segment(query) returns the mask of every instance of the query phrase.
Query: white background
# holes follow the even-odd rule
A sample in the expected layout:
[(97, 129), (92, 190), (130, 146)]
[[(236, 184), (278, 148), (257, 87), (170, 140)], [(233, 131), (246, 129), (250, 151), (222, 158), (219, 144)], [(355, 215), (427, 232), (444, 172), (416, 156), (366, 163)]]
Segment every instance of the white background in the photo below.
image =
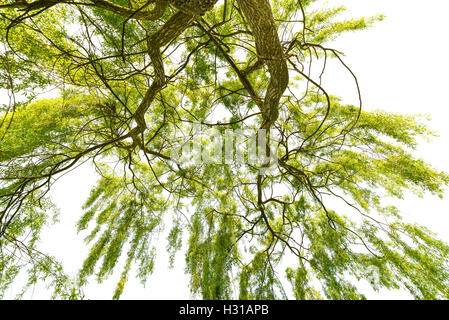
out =
[[(394, 112), (432, 115), (430, 127), (439, 133), (440, 137), (427, 144), (422, 144), (417, 151), (418, 155), (440, 170), (449, 171), (448, 153), (447, 148), (449, 140), (449, 104), (448, 100), (449, 86), (448, 36), (449, 28), (449, 2), (445, 0), (331, 0), (328, 5), (346, 5), (350, 10), (351, 16), (368, 16), (383, 12), (387, 19), (378, 23), (371, 30), (348, 34), (338, 39), (332, 47), (346, 53), (345, 60), (359, 78), (361, 86), (365, 109), (380, 109)], [(83, 235), (76, 235), (75, 224), (82, 213), (81, 206), (95, 182), (95, 176), (91, 168), (84, 166), (63, 178), (55, 184), (52, 195), (61, 212), (60, 223), (45, 231), (42, 241), (42, 250), (55, 256), (61, 260), (69, 273), (76, 274), (89, 250), (82, 241)], [(161, 235), (155, 273), (149, 279), (145, 289), (138, 281), (130, 279), (122, 296), (125, 299), (186, 299), (191, 298), (188, 287), (188, 279), (184, 274), (184, 254), (178, 254), (174, 270), (168, 269), (168, 258), (165, 252), (165, 235)], [(445, 200), (430, 196), (420, 199), (412, 196), (399, 204), (405, 218), (427, 226), (449, 243), (449, 191)], [(93, 280), (85, 291), (86, 299), (111, 299), (119, 274), (115, 274), (111, 279), (99, 285)], [(354, 87), (350, 77), (338, 74), (341, 70), (331, 75), (333, 82), (329, 82), (330, 91), (349, 99), (353, 99)], [(381, 293), (368, 292), (368, 298), (392, 299), (409, 298), (407, 293), (382, 291)], [(39, 299), (48, 297), (48, 291), (41, 287), (37, 288), (24, 298)], [(16, 284), (5, 298), (13, 298), (18, 288)]]

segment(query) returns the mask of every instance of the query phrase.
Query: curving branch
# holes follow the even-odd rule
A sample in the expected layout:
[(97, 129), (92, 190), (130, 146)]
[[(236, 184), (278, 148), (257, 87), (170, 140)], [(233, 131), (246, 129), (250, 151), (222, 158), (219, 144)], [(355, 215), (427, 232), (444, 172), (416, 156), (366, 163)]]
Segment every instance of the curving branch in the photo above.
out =
[(149, 20), (153, 21), (158, 19), (162, 17), (166, 10), (169, 2), (169, 0), (158, 0), (148, 1), (142, 6), (144, 7), (148, 6), (151, 2), (155, 2), (154, 10), (150, 11), (143, 11), (139, 9), (137, 10), (119, 5), (115, 3), (111, 2), (107, 0), (91, 0), (93, 6), (107, 10), (115, 13), (122, 16), (131, 18), (139, 20)]
[(262, 126), (263, 129), (269, 129), (279, 116), (279, 103), (282, 96), (288, 85), (289, 79), (288, 69), (282, 46), (280, 42), (270, 4), (268, 0), (236, 0), (246, 18), (255, 39), (257, 52), (260, 60), (264, 61), (268, 68), (270, 75), (270, 82), (265, 95), (262, 111), (264, 122)]

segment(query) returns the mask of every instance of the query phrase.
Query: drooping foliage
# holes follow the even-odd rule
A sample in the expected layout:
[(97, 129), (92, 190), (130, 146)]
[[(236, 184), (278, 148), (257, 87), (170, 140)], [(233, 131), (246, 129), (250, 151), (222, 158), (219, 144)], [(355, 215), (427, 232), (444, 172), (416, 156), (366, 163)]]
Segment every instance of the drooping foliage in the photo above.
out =
[[(58, 1), (46, 0), (0, 2), (0, 80), (6, 99), (0, 110), (0, 297), (23, 269), (29, 273), (28, 287), (41, 280), (50, 282), (57, 298), (82, 298), (81, 289), (94, 275), (100, 283), (116, 270), (122, 257), (124, 264), (113, 298), (120, 298), (128, 278), (135, 275), (144, 283), (153, 270), (157, 252), (154, 240), (169, 225), (167, 248), (172, 266), (178, 251), (183, 250), (192, 292), (206, 299), (240, 298), (245, 299), (364, 299), (360, 283), (366, 281), (373, 289), (406, 289), (417, 299), (449, 298), (448, 245), (438, 240), (429, 229), (404, 222), (398, 209), (388, 204), (388, 199), (401, 198), (410, 190), (420, 195), (428, 192), (442, 197), (449, 178), (413, 155), (418, 139), (432, 135), (421, 117), (363, 110), (361, 104), (349, 105), (322, 86), (327, 64), (338, 63), (359, 91), (357, 79), (340, 52), (330, 47), (342, 33), (366, 29), (383, 16), (346, 20), (340, 17), (346, 8), (333, 8), (313, 0), (172, 0), (134, 0)], [(96, 167), (99, 178), (84, 206), (77, 227), (91, 248), (75, 280), (68, 277), (56, 259), (38, 251), (41, 228), (52, 222), (55, 210), (47, 193), (55, 179), (87, 162)], [(245, 155), (243, 164), (233, 161), (190, 161), (195, 152), (175, 160), (180, 146), (196, 141), (209, 152), (224, 148), (201, 136), (209, 128), (224, 136), (228, 130), (247, 132), (264, 129), (275, 149), (276, 162), (253, 164)], [(53, 88), (58, 98), (41, 99), (39, 93)], [(243, 133), (242, 145), (232, 144), (235, 149), (246, 147), (250, 137)]]

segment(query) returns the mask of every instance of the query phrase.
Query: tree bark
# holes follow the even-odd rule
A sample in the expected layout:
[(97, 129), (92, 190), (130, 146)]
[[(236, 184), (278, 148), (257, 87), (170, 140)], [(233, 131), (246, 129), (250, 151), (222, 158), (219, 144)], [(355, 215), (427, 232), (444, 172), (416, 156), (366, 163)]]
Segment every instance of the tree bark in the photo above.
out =
[(287, 65), (282, 46), (280, 42), (269, 0), (236, 0), (246, 18), (255, 39), (256, 48), (259, 59), (264, 61), (267, 65), (270, 76), (270, 82), (265, 95), (263, 106), (261, 111), (264, 119), (262, 129), (269, 129), (279, 116), (279, 103), (282, 96), (288, 85), (289, 78)]

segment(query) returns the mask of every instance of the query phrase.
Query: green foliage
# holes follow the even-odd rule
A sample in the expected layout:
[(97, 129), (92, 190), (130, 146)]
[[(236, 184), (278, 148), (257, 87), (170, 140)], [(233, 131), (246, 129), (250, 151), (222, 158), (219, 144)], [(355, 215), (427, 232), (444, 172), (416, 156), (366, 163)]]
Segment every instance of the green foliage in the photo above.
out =
[(163, 214), (167, 207), (167, 203), (161, 194), (162, 190), (157, 184), (151, 185), (151, 177), (147, 176), (150, 170), (146, 165), (139, 165), (130, 173), (133, 177), (127, 178), (126, 173), (123, 178), (118, 178), (110, 172), (105, 171), (97, 186), (92, 191), (84, 207), (86, 211), (79, 221), (77, 226), (79, 231), (85, 230), (89, 222), (95, 218), (97, 227), (86, 238), (88, 242), (92, 242), (97, 237), (89, 255), (86, 259), (80, 272), (80, 284), (83, 285), (86, 281), (87, 277), (93, 274), (97, 263), (102, 257), (102, 262), (96, 275), (99, 282), (112, 273), (125, 246), (128, 245), (127, 261), (113, 297), (118, 298), (121, 294), (133, 261), (138, 263), (137, 275), (144, 283), (149, 274), (153, 271), (154, 261), (154, 250), (150, 247), (151, 240), (159, 230)]
[[(35, 283), (46, 281), (54, 290), (54, 298), (83, 299), (82, 288), (94, 277), (99, 283), (121, 271), (113, 298), (120, 299), (128, 279), (137, 276), (144, 284), (154, 269), (157, 241), (167, 222), (172, 221), (166, 246), (172, 268), (177, 253), (183, 249), (192, 292), (205, 299), (284, 299), (292, 296), (298, 299), (366, 299), (359, 284), (367, 283), (374, 289), (406, 289), (417, 299), (449, 299), (448, 246), (425, 228), (403, 222), (399, 209), (387, 204), (390, 198), (402, 198), (409, 190), (420, 196), (429, 193), (442, 197), (449, 182), (449, 177), (413, 155), (418, 142), (433, 135), (425, 124), (423, 117), (362, 110), (341, 100), (320, 86), (326, 71), (314, 79), (307, 71), (313, 62), (331, 59), (342, 63), (340, 52), (327, 48), (340, 34), (367, 29), (384, 16), (342, 20), (343, 7), (330, 8), (315, 0), (270, 0), (290, 76), (290, 83), (279, 104), (279, 116), (271, 128), (270, 138), (276, 142), (279, 160), (275, 169), (261, 175), (258, 165), (249, 165), (182, 162), (170, 158), (180, 145), (198, 141), (204, 146), (215, 148), (206, 137), (198, 137), (194, 125), (208, 129), (255, 130), (264, 122), (258, 98), (264, 97), (273, 77), (264, 58), (258, 54), (247, 20), (232, 0), (221, 3), (180, 30), (180, 35), (160, 48), (160, 61), (154, 58), (154, 34), (180, 26), (170, 24), (175, 10), (169, 7), (157, 21), (140, 20), (100, 7), (64, 4), (47, 7), (37, 14), (0, 6), (0, 37), (6, 48), (0, 50), (0, 83), (14, 99), (0, 109), (0, 298), (22, 272), (28, 272), (28, 282), (19, 298)], [(46, 195), (54, 179), (85, 162), (94, 165), (99, 178), (85, 203), (77, 227), (91, 248), (76, 279), (67, 276), (56, 259), (37, 251), (41, 229), (53, 221), (56, 210)], [(36, 93), (50, 87), (61, 88), (59, 99), (36, 99)], [(125, 9), (131, 2), (135, 11), (143, 2), (113, 0)], [(153, 92), (161, 67), (166, 83)], [(16, 257), (15, 250), (21, 251), (24, 258)]]
[[(49, 100), (47, 99), (40, 100), (18, 108), (14, 114), (9, 114), (5, 117), (4, 122), (11, 125), (4, 125), (0, 131), (0, 135), (4, 137), (0, 146), (0, 161), (7, 161), (19, 157), (28, 155), (43, 145), (49, 146), (50, 144), (63, 143), (68, 141), (75, 133), (76, 124), (83, 115), (82, 101), (78, 98), (72, 98), (68, 101), (62, 98)], [(8, 134), (5, 134), (7, 128)]]

